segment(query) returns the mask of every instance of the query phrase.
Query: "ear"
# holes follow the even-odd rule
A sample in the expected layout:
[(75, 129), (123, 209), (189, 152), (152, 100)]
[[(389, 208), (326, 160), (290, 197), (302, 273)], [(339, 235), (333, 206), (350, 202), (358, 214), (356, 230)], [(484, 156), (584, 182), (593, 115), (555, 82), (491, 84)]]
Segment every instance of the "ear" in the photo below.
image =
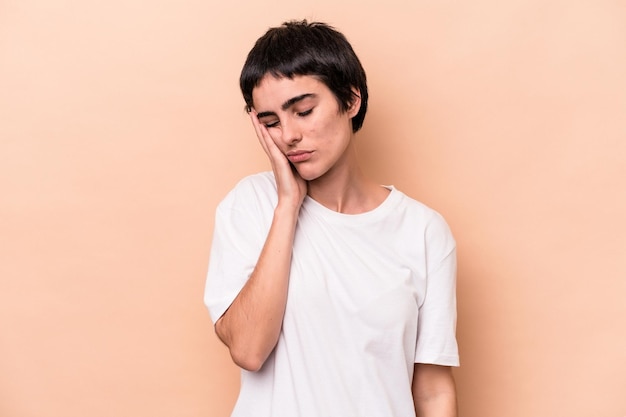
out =
[(361, 106), (361, 98), (360, 91), (357, 89), (353, 87), (352, 90), (353, 94), (352, 101), (347, 111), (349, 118), (352, 118), (357, 115), (360, 110)]

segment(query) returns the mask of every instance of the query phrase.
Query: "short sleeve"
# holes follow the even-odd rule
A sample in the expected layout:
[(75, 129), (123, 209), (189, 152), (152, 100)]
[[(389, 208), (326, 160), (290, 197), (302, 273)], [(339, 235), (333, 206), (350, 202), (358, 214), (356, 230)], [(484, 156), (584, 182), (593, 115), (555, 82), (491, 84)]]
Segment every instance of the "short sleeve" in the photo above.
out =
[(449, 228), (445, 221), (440, 215), (436, 214), (427, 225), (425, 232), (425, 249), (427, 277), (424, 300), (419, 308), (418, 323), (418, 337), (416, 347), (415, 362), (451, 366), (459, 366), (459, 358), (456, 337), (456, 273), (457, 269), (456, 254), (456, 244)]
[(247, 281), (255, 266), (266, 237), (269, 224), (266, 220), (268, 210), (273, 210), (270, 203), (259, 198), (263, 190), (248, 182), (239, 185), (217, 206), (214, 229), (204, 296), (204, 301), (209, 311), (211, 318), (214, 323), (221, 317), (231, 304)]

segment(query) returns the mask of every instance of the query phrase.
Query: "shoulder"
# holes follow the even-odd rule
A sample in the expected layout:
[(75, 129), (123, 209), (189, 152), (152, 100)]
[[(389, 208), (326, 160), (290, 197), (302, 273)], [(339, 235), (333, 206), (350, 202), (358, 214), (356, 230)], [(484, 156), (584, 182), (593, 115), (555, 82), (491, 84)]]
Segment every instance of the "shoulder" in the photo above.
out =
[(248, 239), (258, 235), (261, 239), (267, 233), (273, 214), (277, 199), (276, 186), (272, 172), (264, 172), (248, 176), (239, 181), (217, 206), (215, 217), (215, 230), (228, 231), (227, 234), (243, 235)]
[(399, 206), (404, 218), (413, 224), (413, 228), (414, 232), (421, 231), (420, 235), (423, 235), (426, 242), (431, 246), (441, 246), (443, 251), (448, 251), (455, 247), (456, 245), (452, 232), (445, 218), (438, 211), (423, 203), (397, 190), (401, 195)]
[(424, 224), (426, 226), (431, 224), (435, 226), (448, 226), (443, 216), (437, 211), (424, 203), (413, 198), (394, 188), (394, 192), (400, 194), (399, 202), (400, 210), (404, 211), (412, 218), (421, 220)]
[(273, 205), (277, 198), (276, 184), (273, 173), (270, 171), (250, 175), (241, 179), (219, 204), (218, 209), (235, 208), (240, 208), (253, 207), (258, 204), (264, 205), (268, 204)]

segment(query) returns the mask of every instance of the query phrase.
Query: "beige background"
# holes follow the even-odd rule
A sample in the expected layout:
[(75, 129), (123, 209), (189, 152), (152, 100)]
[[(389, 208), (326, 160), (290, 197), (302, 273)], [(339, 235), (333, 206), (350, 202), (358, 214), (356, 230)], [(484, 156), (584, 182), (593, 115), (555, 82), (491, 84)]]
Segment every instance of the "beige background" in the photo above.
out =
[(463, 366), (456, 371), (462, 417), (625, 417), (626, 413), (626, 33), (626, 3), (617, 0), (403, 1), (234, 2), (142, 0), (75, 1), (5, 0), (0, 2), (0, 411), (1, 417), (228, 416), (237, 392), (238, 372), (214, 335), (202, 298), (216, 204), (241, 176), (269, 168), (244, 114), (236, 81), (246, 53), (265, 29), (290, 18), (320, 19), (335, 25), (348, 35), (369, 74), (371, 109), (358, 140), (367, 171), (381, 183), (392, 184), (437, 209), (448, 219), (459, 245), (459, 339)]

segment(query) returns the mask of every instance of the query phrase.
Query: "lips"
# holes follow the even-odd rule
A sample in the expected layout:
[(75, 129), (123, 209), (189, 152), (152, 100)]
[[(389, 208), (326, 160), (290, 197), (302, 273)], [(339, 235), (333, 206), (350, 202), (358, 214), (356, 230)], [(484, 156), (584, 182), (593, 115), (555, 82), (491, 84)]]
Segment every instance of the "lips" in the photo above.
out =
[(293, 163), (303, 162), (307, 160), (311, 157), (313, 153), (312, 151), (307, 151), (300, 150), (296, 151), (292, 151), (288, 153), (287, 154), (287, 158)]

